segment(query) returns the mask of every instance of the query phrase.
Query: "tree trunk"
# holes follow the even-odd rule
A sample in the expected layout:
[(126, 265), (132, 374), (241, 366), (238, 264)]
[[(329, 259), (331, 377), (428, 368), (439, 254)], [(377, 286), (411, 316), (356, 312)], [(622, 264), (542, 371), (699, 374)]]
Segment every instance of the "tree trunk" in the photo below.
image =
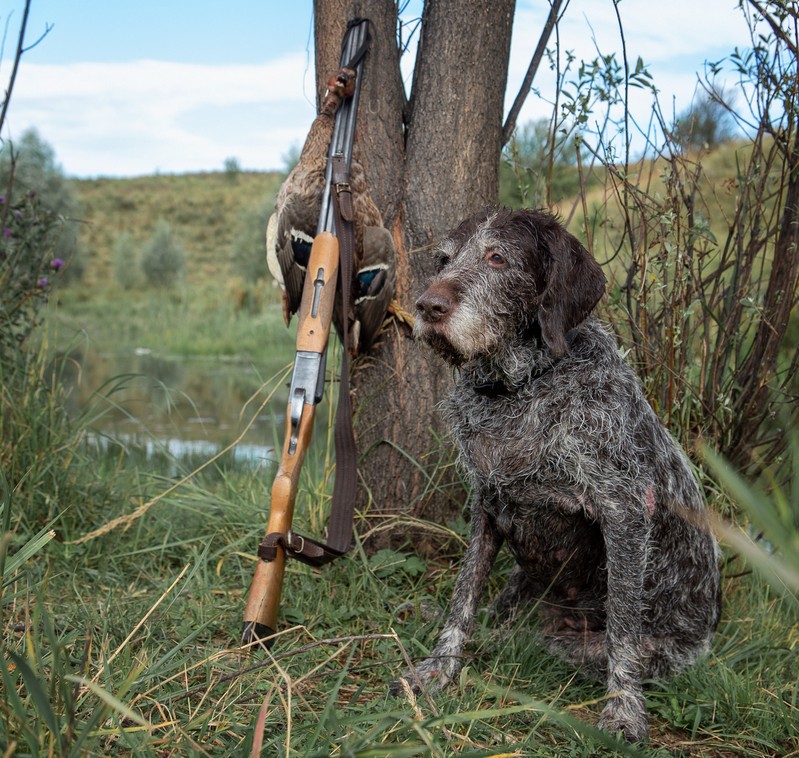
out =
[[(318, 86), (323, 89), (326, 74), (338, 67), (341, 40), (348, 19), (357, 16), (371, 19), (373, 44), (365, 66), (356, 138), (373, 196), (395, 241), (398, 255), (397, 310), (413, 314), (415, 302), (434, 266), (431, 251), (436, 241), (465, 216), (498, 199), (498, 175), (502, 136), (502, 121), (514, 5), (512, 0), (429, 0), (425, 3), (410, 100), (406, 101), (401, 77), (397, 39), (397, 5), (381, 0), (318, 0), (315, 4), (316, 65)], [(454, 472), (452, 452), (434, 407), (450, 386), (451, 373), (438, 358), (414, 344), (408, 324), (395, 317), (371, 354), (358, 361), (353, 376), (362, 493), (361, 508), (370, 520), (365, 529), (380, 528), (386, 515), (404, 515), (444, 523), (461, 510), (463, 497)]]
[(777, 407), (770, 407), (775, 395), (769, 384), (778, 373), (779, 354), (789, 327), (790, 319), (797, 302), (797, 284), (799, 280), (799, 122), (791, 125), (793, 143), (784, 145), (785, 200), (775, 244), (767, 288), (760, 310), (761, 316), (751, 349), (739, 373), (740, 382), (735, 405), (738, 419), (728, 453), (734, 465), (742, 469), (752, 463), (754, 448), (752, 441), (760, 438), (756, 431), (771, 412), (776, 413)]

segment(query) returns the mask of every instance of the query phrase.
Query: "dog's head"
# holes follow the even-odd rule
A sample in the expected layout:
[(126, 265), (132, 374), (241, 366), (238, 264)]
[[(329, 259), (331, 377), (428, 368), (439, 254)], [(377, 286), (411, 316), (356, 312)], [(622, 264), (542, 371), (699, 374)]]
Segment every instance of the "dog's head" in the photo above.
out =
[(438, 270), (417, 302), (416, 336), (429, 344), (451, 362), (458, 364), (489, 354), (516, 335), (536, 329), (553, 356), (560, 357), (567, 352), (566, 334), (586, 318), (604, 293), (605, 278), (598, 264), (576, 238), (567, 232), (552, 214), (543, 211), (502, 209), (498, 211), (483, 211), (465, 220), (442, 241), (438, 250)]

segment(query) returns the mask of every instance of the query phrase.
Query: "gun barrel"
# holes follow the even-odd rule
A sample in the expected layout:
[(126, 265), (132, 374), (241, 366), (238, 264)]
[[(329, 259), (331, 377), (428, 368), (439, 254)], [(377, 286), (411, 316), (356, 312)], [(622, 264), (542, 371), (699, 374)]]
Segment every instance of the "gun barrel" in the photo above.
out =
[(339, 264), (339, 246), (335, 234), (334, 207), (331, 201), (332, 166), (334, 156), (343, 156), (350, 168), (363, 62), (362, 49), (368, 41), (369, 21), (363, 20), (350, 25), (342, 50), (341, 65), (350, 65), (356, 55), (356, 87), (353, 95), (342, 103), (337, 114), (328, 155), (324, 193), (317, 231), (307, 268), (299, 314), (295, 361), (286, 418), (286, 433), (280, 464), (273, 486), (266, 536), (259, 549), (259, 557), (245, 607), (242, 640), (244, 644), (259, 643), (269, 648), (274, 638), (286, 557), (286, 539), (290, 538), (299, 473), (311, 436), (316, 405), (321, 396), (326, 350), (334, 306)]
[[(339, 108), (329, 149), (325, 180), (325, 189), (316, 233), (328, 232), (335, 233), (334, 211), (330, 193), (332, 178), (332, 158), (337, 155), (344, 156), (348, 170), (351, 164), (355, 127), (361, 87), (356, 86), (353, 96), (344, 101)], [(354, 54), (366, 40), (369, 33), (369, 21), (363, 20), (350, 28), (343, 48), (340, 62), (342, 66), (350, 62)], [(363, 58), (356, 65), (356, 81), (360, 81), (363, 67)]]

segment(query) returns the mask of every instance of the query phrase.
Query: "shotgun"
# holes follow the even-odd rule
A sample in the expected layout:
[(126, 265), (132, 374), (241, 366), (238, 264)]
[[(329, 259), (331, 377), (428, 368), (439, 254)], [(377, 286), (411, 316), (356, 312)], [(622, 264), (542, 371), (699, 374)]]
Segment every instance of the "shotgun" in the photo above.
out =
[[(356, 70), (355, 92), (338, 109), (329, 150), (319, 220), (306, 270), (299, 313), (295, 355), (286, 416), (285, 438), (278, 470), (272, 487), (269, 517), (265, 536), (258, 549), (258, 558), (244, 613), (241, 644), (271, 646), (277, 629), (277, 615), (287, 556), (319, 567), (345, 553), (350, 547), (355, 489), (354, 447), (349, 400), (347, 321), (352, 264), (351, 198), (348, 177), (351, 160), (364, 55), (369, 45), (369, 21), (355, 18), (349, 22), (342, 49), (341, 65)], [(339, 404), (335, 430), (337, 470), (327, 543), (298, 535), (291, 529), (300, 471), (311, 438), (316, 406), (323, 397), (327, 348), (338, 283), (342, 299), (343, 339), (344, 343)], [(339, 442), (343, 448), (351, 446), (344, 464)], [(350, 431), (338, 428), (346, 422)]]

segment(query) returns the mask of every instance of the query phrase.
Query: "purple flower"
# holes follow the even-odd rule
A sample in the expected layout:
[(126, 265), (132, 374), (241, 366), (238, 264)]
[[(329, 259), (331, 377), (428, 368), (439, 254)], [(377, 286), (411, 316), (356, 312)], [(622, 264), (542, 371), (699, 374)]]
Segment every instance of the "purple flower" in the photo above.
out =
[(4, 227), (3, 230), (3, 235), (7, 238), (12, 238), (13, 236), (12, 230), (8, 227)]
[(47, 287), (48, 283), (48, 281), (47, 277), (42, 277), (42, 278), (38, 280), (38, 285), (39, 287), (43, 288)]
[(6, 196), (4, 195), (0, 195), (0, 204), (4, 204), (6, 200)]
[(60, 258), (56, 258), (52, 260), (50, 265), (53, 270), (57, 271), (63, 267), (64, 261)]

